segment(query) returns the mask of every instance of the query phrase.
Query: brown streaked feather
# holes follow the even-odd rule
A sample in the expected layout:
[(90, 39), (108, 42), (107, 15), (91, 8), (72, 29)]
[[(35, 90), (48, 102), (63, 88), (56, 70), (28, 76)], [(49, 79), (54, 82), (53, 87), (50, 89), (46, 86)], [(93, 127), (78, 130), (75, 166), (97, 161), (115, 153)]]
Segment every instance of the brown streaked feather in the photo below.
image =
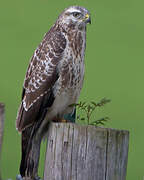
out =
[[(22, 101), (19, 110), (17, 120), (17, 126), (18, 130), (22, 132), (22, 156), (20, 168), (20, 173), (24, 179), (30, 178), (31, 179), (37, 179), (40, 148), (41, 141), (44, 136), (48, 130), (50, 122), (49, 120), (53, 120), (58, 118), (62, 118), (65, 114), (73, 112), (73, 108), (70, 108), (70, 104), (78, 103), (77, 102), (82, 87), (84, 74), (84, 59), (86, 36), (86, 22), (83, 18), (86, 14), (90, 14), (85, 8), (81, 7), (74, 6), (65, 10), (58, 18), (56, 22), (49, 32), (45, 36), (42, 42), (38, 47), (35, 52), (32, 58), (27, 71), (24, 83), (22, 97)], [(82, 17), (81, 21), (75, 19), (72, 14), (77, 10), (82, 12)]]
[[(21, 103), (20, 108), (18, 114), (17, 120), (16, 122), (16, 126), (18, 130), (19, 131), (21, 132), (22, 131), (26, 128), (33, 124), (33, 122), (39, 121), (38, 120), (38, 116), (39, 118), (41, 106), (43, 106), (43, 104), (42, 103), (45, 97), (45, 96), (41, 97), (40, 96), (39, 100), (36, 101), (27, 112), (23, 106), (23, 103)], [(47, 100), (49, 100), (48, 98)]]
[(51, 29), (45, 36), (42, 42), (38, 47), (35, 52), (32, 58), (27, 71), (24, 83), (24, 86), (22, 96), (22, 101), (19, 109), (17, 118), (16, 123), (16, 128), (20, 131), (21, 131), (32, 124), (33, 124), (33, 122), (37, 121), (40, 114), (40, 110), (43, 105), (45, 98), (47, 98), (46, 100), (48, 101), (47, 105), (49, 106), (49, 102), (53, 93), (52, 92), (52, 88), (56, 81), (57, 81), (58, 77), (57, 67), (62, 57), (64, 49), (65, 49), (66, 43), (65, 37), (60, 33), (58, 29), (57, 30), (55, 26), (51, 28)]
[[(22, 146), (22, 155), (20, 168), (20, 172), (22, 176), (22, 177), (26, 175), (26, 171), (29, 175), (30, 172), (31, 176), (34, 168), (34, 167), (38, 166), (39, 151), (40, 149), (41, 136), (38, 136), (38, 139), (37, 137), (35, 142), (35, 139), (34, 141), (36, 133), (42, 122), (45, 117), (45, 116), (47, 112), (47, 107), (50, 107), (52, 104), (54, 100), (54, 97), (51, 90), (51, 94), (48, 95), (48, 94), (43, 97), (41, 105), (38, 112), (36, 110), (36, 115), (37, 115), (35, 119), (37, 120), (34, 124), (30, 126), (30, 124), (27, 128), (23, 129), (22, 134), (22, 142), (21, 140)], [(33, 156), (38, 157), (33, 159)], [(47, 131), (47, 127), (45, 127), (46, 129)]]

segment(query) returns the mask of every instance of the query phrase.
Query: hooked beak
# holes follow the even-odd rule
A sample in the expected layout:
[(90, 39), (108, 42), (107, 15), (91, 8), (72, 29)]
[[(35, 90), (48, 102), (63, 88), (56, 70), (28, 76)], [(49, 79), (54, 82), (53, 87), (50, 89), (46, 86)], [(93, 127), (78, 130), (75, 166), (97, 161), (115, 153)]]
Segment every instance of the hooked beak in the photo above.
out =
[(86, 14), (85, 17), (85, 22), (91, 24), (91, 19), (89, 14)]

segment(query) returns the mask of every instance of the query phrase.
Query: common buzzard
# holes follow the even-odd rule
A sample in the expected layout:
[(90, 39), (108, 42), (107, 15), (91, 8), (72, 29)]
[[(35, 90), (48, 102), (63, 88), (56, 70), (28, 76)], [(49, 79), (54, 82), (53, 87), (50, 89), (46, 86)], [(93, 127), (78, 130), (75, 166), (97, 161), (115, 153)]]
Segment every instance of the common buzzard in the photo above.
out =
[(20, 169), (20, 173), (22, 177), (37, 177), (37, 172), (39, 157), (40, 146), (41, 140), (45, 134), (48, 130), (49, 122), (54, 121), (59, 121), (63, 118), (64, 114), (73, 113), (74, 109), (70, 104), (77, 103), (83, 83), (84, 75), (84, 58), (86, 43), (86, 24), (91, 22), (90, 19), (90, 14), (88, 10), (82, 7), (77, 6), (73, 6), (64, 10), (59, 16), (55, 24), (51, 28), (45, 35), (42, 41), (38, 47), (35, 51), (32, 57), (25, 77), (22, 94), (22, 100), (19, 109), (16, 122), (16, 127), (18, 131), (22, 133), (22, 156)]

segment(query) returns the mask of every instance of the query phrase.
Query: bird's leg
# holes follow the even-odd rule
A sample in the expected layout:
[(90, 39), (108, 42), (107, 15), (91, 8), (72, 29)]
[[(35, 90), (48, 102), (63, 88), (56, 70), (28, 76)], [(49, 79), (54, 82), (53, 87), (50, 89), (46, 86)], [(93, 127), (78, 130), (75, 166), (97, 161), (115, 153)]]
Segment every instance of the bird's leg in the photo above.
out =
[(69, 121), (63, 118), (60, 120), (60, 122), (65, 123), (67, 123)]
[(56, 117), (51, 121), (56, 122), (60, 122), (65, 123), (69, 121), (63, 118), (57, 117)]

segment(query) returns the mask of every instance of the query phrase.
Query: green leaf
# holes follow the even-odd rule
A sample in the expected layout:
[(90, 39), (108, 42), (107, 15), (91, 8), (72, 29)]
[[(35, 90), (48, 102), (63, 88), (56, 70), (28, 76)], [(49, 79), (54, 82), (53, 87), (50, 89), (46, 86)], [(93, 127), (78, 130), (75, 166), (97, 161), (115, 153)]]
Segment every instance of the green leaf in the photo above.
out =
[(93, 116), (92, 116), (96, 111), (95, 112), (96, 108), (97, 107), (101, 107), (105, 105), (106, 103), (110, 102), (110, 100), (105, 98), (104, 98), (98, 103), (97, 103), (93, 101), (92, 101), (89, 103), (80, 101), (79, 103), (70, 105), (70, 106), (74, 106), (79, 109), (79, 110), (83, 115), (84, 113), (84, 117), (81, 117), (79, 114), (77, 117), (78, 120), (82, 120), (83, 122), (85, 120), (87, 124), (95, 125), (96, 126), (101, 125), (105, 125), (105, 123), (110, 119), (107, 117), (105, 117), (91, 122), (91, 117), (95, 117)]
[(97, 104), (96, 103), (92, 101), (91, 104), (94, 104), (92, 105), (97, 106)]

